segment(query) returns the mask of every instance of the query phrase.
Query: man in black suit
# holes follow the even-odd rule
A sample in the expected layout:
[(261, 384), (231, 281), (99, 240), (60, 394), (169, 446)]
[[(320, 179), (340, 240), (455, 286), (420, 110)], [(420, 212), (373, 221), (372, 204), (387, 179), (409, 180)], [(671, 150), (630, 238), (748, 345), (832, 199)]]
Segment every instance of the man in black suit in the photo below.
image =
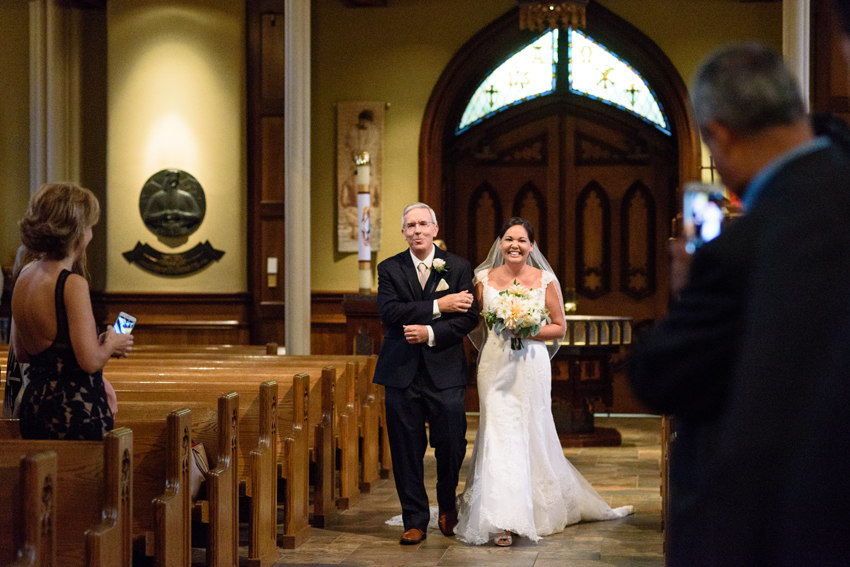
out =
[(709, 56), (696, 75), (691, 94), (697, 122), (726, 187), (742, 197), (746, 213), (694, 253), (686, 283), (665, 319), (639, 341), (629, 363), (634, 392), (655, 411), (674, 415), (678, 434), (671, 453), (668, 565), (752, 566), (843, 565), (850, 563), (850, 490), (847, 476), (850, 469), (850, 160), (845, 149), (814, 135), (793, 78), (777, 53), (755, 43), (728, 46)]
[(397, 490), (403, 511), (404, 531), (400, 544), (418, 544), (425, 539), (430, 516), (429, 502), (424, 483), (423, 460), (427, 445), (426, 420), (430, 428), (430, 443), (435, 450), (438, 477), (437, 494), (440, 515), (439, 526), (444, 535), (451, 536), (456, 523), (455, 492), (467, 442), (464, 397), (467, 378), (463, 339), (478, 323), (478, 305), (472, 293), (472, 269), (467, 261), (436, 247), (433, 243), (438, 231), (436, 216), (431, 208), (422, 203), (416, 203), (403, 210), (402, 231), (410, 249), (379, 263), (378, 310), (385, 327), (385, 334), (373, 381), (384, 386), (388, 433)]

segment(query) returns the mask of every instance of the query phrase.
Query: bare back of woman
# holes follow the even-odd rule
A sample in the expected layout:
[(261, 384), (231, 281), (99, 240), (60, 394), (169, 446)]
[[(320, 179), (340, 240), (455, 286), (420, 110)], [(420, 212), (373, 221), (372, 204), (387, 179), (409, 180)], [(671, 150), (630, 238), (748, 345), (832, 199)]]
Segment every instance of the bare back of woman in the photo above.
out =
[(54, 295), (56, 283), (62, 268), (48, 269), (36, 262), (24, 267), (16, 283), (16, 292), (13, 297), (12, 305), (19, 342), (16, 346), (24, 351), (28, 355), (34, 355), (43, 351), (51, 345), (56, 338), (57, 324), (56, 320)]

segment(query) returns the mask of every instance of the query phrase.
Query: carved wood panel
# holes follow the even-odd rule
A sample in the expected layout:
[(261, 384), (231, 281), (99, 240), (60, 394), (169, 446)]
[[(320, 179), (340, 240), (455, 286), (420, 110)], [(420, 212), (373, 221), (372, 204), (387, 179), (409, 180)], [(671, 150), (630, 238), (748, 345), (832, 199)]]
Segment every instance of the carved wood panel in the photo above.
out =
[(579, 195), (577, 200), (575, 220), (576, 232), (576, 291), (589, 298), (596, 299), (611, 291), (611, 226), (610, 201), (603, 187), (594, 181), (588, 184)]
[(656, 289), (655, 217), (656, 211), (655, 202), (649, 189), (637, 180), (627, 191), (622, 201), (621, 224), (621, 291), (635, 299), (642, 299), (655, 293)]
[(546, 213), (546, 198), (542, 191), (532, 183), (526, 183), (519, 191), (514, 199), (513, 206), (513, 216), (521, 217), (530, 221), (535, 228), (535, 239), (543, 255), (547, 254), (547, 245), (548, 237)]
[(479, 265), (486, 258), (501, 225), (504, 221), (502, 213), (501, 199), (494, 188), (485, 182), (474, 191), (469, 201), (468, 212), (469, 242), (468, 257), (475, 260), (473, 266)]

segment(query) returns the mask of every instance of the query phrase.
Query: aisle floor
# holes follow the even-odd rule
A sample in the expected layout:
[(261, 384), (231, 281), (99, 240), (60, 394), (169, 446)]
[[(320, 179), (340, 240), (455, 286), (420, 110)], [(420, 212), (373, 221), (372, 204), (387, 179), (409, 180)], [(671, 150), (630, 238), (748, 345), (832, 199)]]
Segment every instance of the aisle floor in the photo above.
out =
[[(661, 522), (660, 473), (660, 418), (606, 417), (595, 420), (598, 427), (615, 427), (624, 439), (621, 447), (565, 449), (565, 454), (612, 507), (630, 504), (635, 506), (636, 512), (633, 516), (613, 521), (580, 524), (567, 527), (562, 533), (546, 537), (536, 544), (525, 538), (518, 538), (511, 548), (498, 548), (492, 545), (472, 546), (444, 536), (437, 529), (429, 530), (427, 541), (417, 546), (401, 546), (398, 542), (402, 528), (387, 526), (384, 521), (401, 512), (392, 476), (382, 481), (353, 508), (341, 514), (338, 519), (325, 529), (313, 529), (311, 540), (295, 550), (281, 550), (277, 565), (417, 567), (447, 566), (588, 567), (663, 566)], [(429, 449), (425, 461), (425, 474), (429, 497), (435, 506), (436, 465), (433, 450)], [(477, 416), (470, 416), (468, 435), (469, 443), (458, 492), (462, 490), (477, 428)]]

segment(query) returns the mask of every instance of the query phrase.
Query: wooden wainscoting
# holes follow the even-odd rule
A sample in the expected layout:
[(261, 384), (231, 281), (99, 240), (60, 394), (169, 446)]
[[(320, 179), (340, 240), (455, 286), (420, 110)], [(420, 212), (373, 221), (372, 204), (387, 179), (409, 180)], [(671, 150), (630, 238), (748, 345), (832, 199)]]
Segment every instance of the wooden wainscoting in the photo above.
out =
[[(138, 344), (251, 344), (250, 319), (251, 299), (248, 293), (218, 294), (192, 293), (140, 293), (108, 292), (92, 294), (92, 301), (97, 321), (102, 325), (111, 324), (119, 312), (124, 311), (138, 318), (134, 335)], [(311, 340), (311, 354), (348, 354), (346, 347), (346, 319), (342, 309), (342, 299), (345, 292), (316, 291), (312, 293)], [(277, 340), (278, 344), (284, 345), (282, 325)]]
[(92, 299), (96, 320), (105, 325), (113, 322), (120, 311), (124, 311), (138, 319), (133, 333), (138, 344), (250, 344), (249, 310), (249, 295), (245, 293), (221, 294), (189, 293), (139, 293), (109, 292), (100, 294), (93, 294)]
[(347, 319), (343, 312), (343, 297), (346, 292), (313, 291), (311, 303), (311, 354), (352, 354), (352, 348), (346, 344), (346, 327)]

